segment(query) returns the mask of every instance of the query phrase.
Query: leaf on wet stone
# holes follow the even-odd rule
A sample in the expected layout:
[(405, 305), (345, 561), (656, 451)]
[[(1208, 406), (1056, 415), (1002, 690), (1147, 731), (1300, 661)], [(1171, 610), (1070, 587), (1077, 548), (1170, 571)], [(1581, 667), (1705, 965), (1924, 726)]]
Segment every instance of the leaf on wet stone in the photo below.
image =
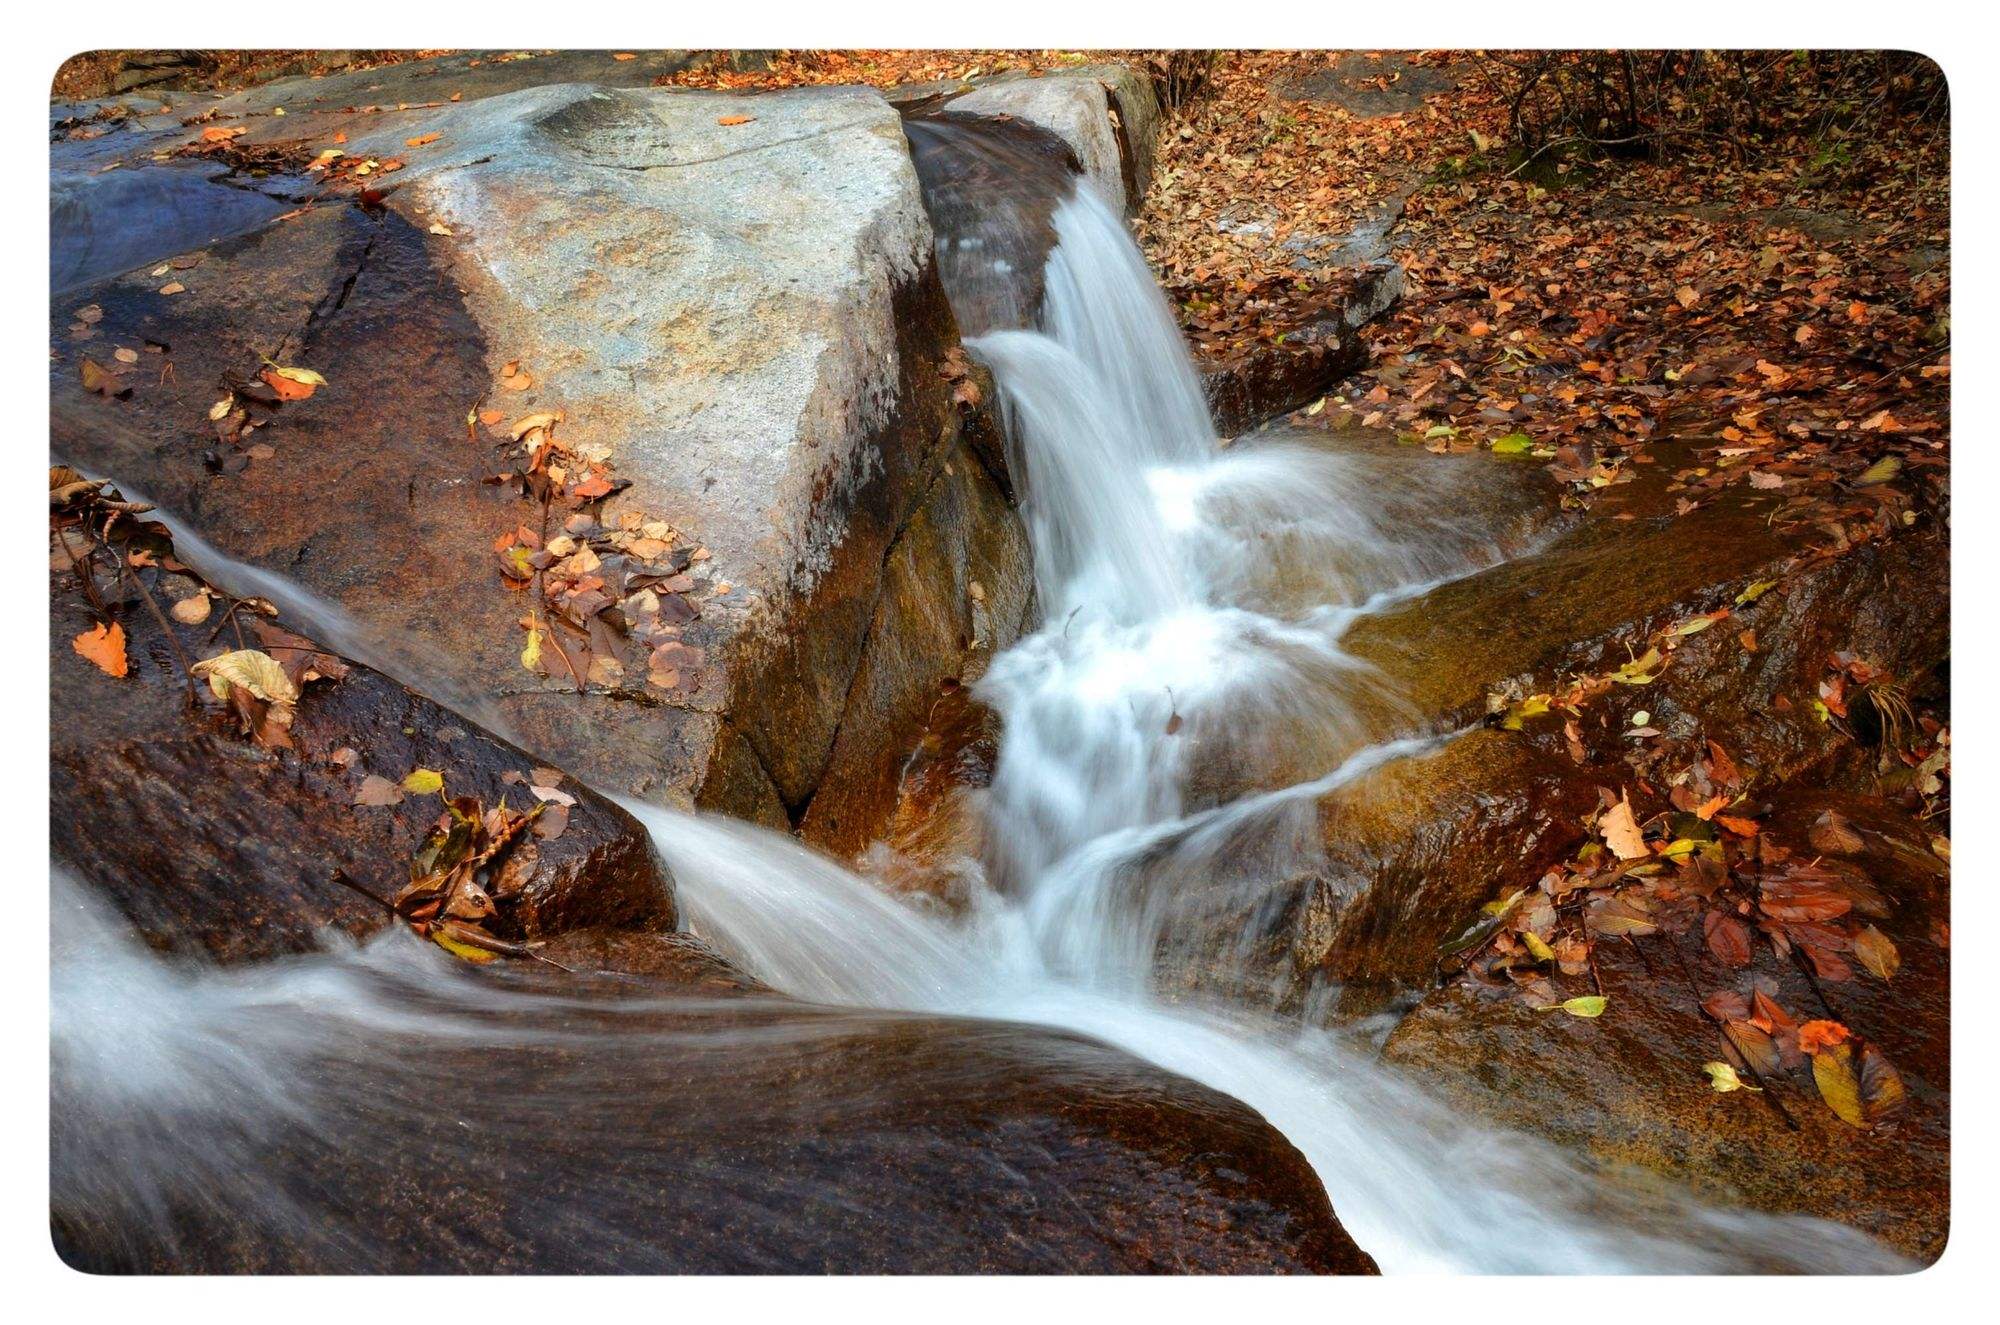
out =
[(212, 611), (212, 601), (205, 592), (198, 592), (193, 595), (175, 602), (170, 610), (170, 614), (174, 620), (186, 625), (197, 625), (207, 620)]
[(115, 679), (128, 675), (129, 663), (126, 652), (126, 636), (121, 624), (114, 622), (107, 625), (100, 623), (74, 636), (71, 642), (72, 650)]
[(1602, 1015), (1608, 1004), (1607, 996), (1594, 994), (1573, 997), (1565, 1000), (1557, 1006), (1570, 1016), (1587, 1019), (1592, 1019)]
[(1747, 924), (1735, 916), (1719, 910), (1711, 909), (1703, 916), (1703, 931), (1706, 944), (1717, 960), (1726, 966), (1740, 968), (1749, 966), (1753, 955), (1751, 932)]
[(1644, 837), (1635, 819), (1628, 796), (1621, 796), (1619, 801), (1604, 811), (1599, 820), (1598, 829), (1607, 846), (1622, 860), (1640, 859), (1651, 854), (1645, 843)]
[(366, 776), (356, 794), (354, 802), (357, 806), (384, 807), (400, 804), (404, 798), (404, 793), (397, 784), (382, 776), (371, 774)]
[(195, 663), (190, 670), (195, 679), (206, 679), (217, 698), (228, 699), (232, 688), (239, 686), (258, 699), (271, 703), (292, 704), (298, 700), (298, 691), (280, 664), (268, 654), (256, 649), (238, 649)]
[(1900, 966), (1900, 954), (1895, 944), (1871, 923), (1863, 926), (1854, 936), (1851, 947), (1855, 957), (1871, 974), (1884, 981), (1891, 980)]
[(440, 792), (445, 784), (441, 774), (433, 769), (418, 768), (406, 775), (401, 784), (403, 790), (415, 795), (427, 795)]
[(1719, 1061), (1712, 1061), (1702, 1064), (1702, 1070), (1709, 1076), (1712, 1089), (1717, 1093), (1726, 1093), (1738, 1090), (1746, 1090), (1757, 1091), (1761, 1088), (1742, 1081), (1734, 1067), (1727, 1063)]
[(1861, 1100), (1861, 1084), (1856, 1071), (1852, 1046), (1839, 1042), (1811, 1055), (1814, 1082), (1824, 1102), (1844, 1122), (1857, 1128), (1865, 1128), (1870, 1124)]

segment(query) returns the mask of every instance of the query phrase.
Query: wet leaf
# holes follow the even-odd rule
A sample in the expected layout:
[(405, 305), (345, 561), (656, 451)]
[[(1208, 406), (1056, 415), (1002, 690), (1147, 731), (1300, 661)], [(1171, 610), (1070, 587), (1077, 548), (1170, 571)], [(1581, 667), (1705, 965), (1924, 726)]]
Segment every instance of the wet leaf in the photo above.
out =
[(383, 807), (400, 804), (404, 798), (402, 789), (385, 777), (371, 774), (365, 777), (355, 797), (354, 803), (358, 806)]
[(1854, 1056), (1850, 1044), (1840, 1043), (1812, 1055), (1812, 1068), (1815, 1084), (1823, 1100), (1838, 1117), (1852, 1126), (1865, 1129), (1869, 1124), (1861, 1099), (1861, 1084), (1855, 1069)]
[(1895, 944), (1872, 924), (1864, 926), (1853, 938), (1852, 947), (1855, 958), (1872, 974), (1884, 981), (1890, 981), (1900, 966), (1900, 954)]
[(430, 938), (439, 946), (457, 957), (470, 962), (482, 964), (496, 960), (499, 954), (494, 951), (465, 942), (462, 936), (463, 931), (455, 930), (448, 931), (444, 925), (431, 929)]
[(414, 795), (427, 795), (440, 792), (445, 784), (442, 776), (438, 771), (422, 768), (417, 768), (407, 775), (401, 783), (402, 789)]
[(1827, 1048), (1844, 1043), (1851, 1039), (1851, 1032), (1839, 1022), (1828, 1020), (1811, 1020), (1798, 1026), (1798, 1042), (1800, 1051), (1809, 1055), (1818, 1053)]
[(1599, 1017), (1607, 1009), (1608, 997), (1601, 995), (1582, 995), (1565, 1000), (1559, 1006), (1561, 1010), (1572, 1016), (1586, 1019)]
[(1634, 816), (1628, 797), (1622, 797), (1617, 803), (1604, 811), (1599, 820), (1598, 829), (1607, 846), (1621, 859), (1627, 860), (1643, 858), (1650, 854)]
[(126, 653), (126, 636), (121, 624), (114, 622), (108, 625), (98, 624), (72, 638), (72, 649), (114, 679), (128, 675), (129, 665)]
[(1742, 1081), (1733, 1065), (1718, 1061), (1711, 1061), (1702, 1064), (1702, 1068), (1709, 1076), (1713, 1090), (1718, 1093), (1726, 1093), (1738, 1090), (1746, 1090), (1757, 1091), (1762, 1089)]
[(197, 625), (207, 620), (212, 611), (212, 602), (206, 593), (197, 593), (189, 597), (175, 602), (169, 612), (175, 621), (188, 625)]
[(1710, 951), (1718, 961), (1729, 967), (1740, 968), (1748, 966), (1752, 959), (1752, 936), (1748, 925), (1737, 917), (1719, 910), (1709, 910), (1703, 917), (1704, 938)]
[(1895, 477), (1902, 469), (1902, 462), (1897, 456), (1889, 455), (1879, 459), (1858, 475), (1855, 481), (1859, 486), (1869, 486), (1887, 482)]
[(292, 704), (298, 700), (298, 690), (277, 660), (260, 650), (240, 649), (195, 663), (190, 670), (195, 679), (206, 679), (217, 698), (228, 699), (232, 688), (239, 686), (258, 699), (271, 703)]

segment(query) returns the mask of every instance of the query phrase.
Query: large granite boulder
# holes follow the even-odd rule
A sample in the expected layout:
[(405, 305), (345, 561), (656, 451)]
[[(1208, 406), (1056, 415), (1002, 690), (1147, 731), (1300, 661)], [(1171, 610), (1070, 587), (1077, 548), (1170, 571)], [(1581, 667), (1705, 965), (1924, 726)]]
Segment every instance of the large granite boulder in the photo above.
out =
[[(872, 90), (822, 89), (749, 97), (561, 85), (460, 101), (240, 118), (229, 152), (403, 162), (360, 207), (320, 204), (157, 277), (141, 271), (65, 298), (57, 311), (52, 387), (56, 451), (154, 498), (229, 556), (281, 574), (351, 614), (371, 658), (603, 788), (782, 825), (804, 821), (818, 791), (913, 744), (934, 694), (1010, 641), (1025, 611), (1026, 547), (994, 473), (998, 448), (967, 443), (968, 400), (945, 360), (958, 337), (931, 259), (931, 238), (897, 114)], [(485, 479), (522, 467), (514, 420), (560, 411), (559, 437), (623, 489), (581, 513), (662, 555), (676, 640), (670, 657), (600, 635), (561, 654), (610, 655), (618, 667), (523, 667), (531, 598), (505, 586), (494, 545), (522, 525), (552, 537), (566, 518)], [(236, 444), (216, 443), (207, 408), (271, 358), (320, 372), (329, 385), (279, 408)], [(815, 818), (844, 842), (867, 837), (890, 808), (850, 801)], [(80, 361), (94, 356), (121, 375), (117, 399), (86, 390)], [(139, 371), (113, 363), (113, 350), (156, 347)], [(892, 590), (894, 574), (921, 579), (924, 596)], [(323, 78), (314, 100), (338, 102)]]

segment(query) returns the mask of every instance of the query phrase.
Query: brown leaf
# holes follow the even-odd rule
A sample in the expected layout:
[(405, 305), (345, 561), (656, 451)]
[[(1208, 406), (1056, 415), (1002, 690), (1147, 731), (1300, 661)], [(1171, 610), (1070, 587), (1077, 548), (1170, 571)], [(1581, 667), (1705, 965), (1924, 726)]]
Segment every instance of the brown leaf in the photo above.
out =
[(404, 797), (403, 791), (397, 784), (382, 776), (371, 774), (366, 777), (356, 795), (354, 802), (357, 806), (384, 807), (400, 804)]
[(1866, 843), (1843, 816), (1830, 809), (1822, 812), (1814, 821), (1808, 833), (1809, 842), (1817, 850), (1830, 855), (1853, 855), (1865, 850)]
[(1747, 967), (1752, 959), (1751, 931), (1743, 921), (1721, 910), (1710, 910), (1704, 916), (1703, 925), (1704, 937), (1711, 952), (1724, 965), (1737, 968)]
[(1900, 954), (1895, 944), (1872, 924), (1866, 925), (1853, 937), (1852, 950), (1857, 960), (1872, 974), (1885, 981), (1891, 980), (1900, 965)]
[(1628, 797), (1622, 797), (1600, 816), (1598, 829), (1606, 844), (1619, 858), (1628, 860), (1642, 858), (1651, 854), (1635, 819)]

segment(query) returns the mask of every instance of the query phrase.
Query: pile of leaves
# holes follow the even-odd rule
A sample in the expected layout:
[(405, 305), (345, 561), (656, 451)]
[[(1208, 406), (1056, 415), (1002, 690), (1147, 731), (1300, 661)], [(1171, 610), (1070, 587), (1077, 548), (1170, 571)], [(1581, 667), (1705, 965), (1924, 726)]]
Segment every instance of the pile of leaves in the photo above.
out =
[[(1828, 809), (1812, 824), (1806, 851), (1782, 844), (1763, 831), (1763, 812), (1745, 793), (1745, 780), (1725, 750), (1712, 741), (1669, 787), (1665, 805), (1642, 819), (1628, 794), (1602, 788), (1589, 839), (1573, 858), (1485, 907), (1481, 920), (1443, 950), (1447, 971), (1482, 984), (1510, 989), (1530, 1006), (1597, 1017), (1609, 1004), (1596, 970), (1598, 944), (1658, 937), (1691, 985), (1696, 981), (1673, 936), (1698, 934), (1715, 967), (1749, 973), (1761, 952), (1798, 967), (1816, 993), (1822, 1017), (1798, 1016), (1778, 1003), (1779, 985), (1766, 974), (1750, 974), (1742, 986), (1693, 991), (1718, 1030), (1719, 1060), (1701, 1065), (1716, 1090), (1761, 1089), (1810, 1062), (1812, 1079), (1825, 1104), (1854, 1127), (1891, 1126), (1905, 1098), (1900, 1077), (1881, 1049), (1853, 1034), (1835, 1012), (1829, 991), (1862, 978), (1891, 982), (1903, 962), (1897, 946), (1876, 924), (1892, 915), (1890, 902), (1862, 869), (1841, 858), (1862, 852), (1866, 841), (1842, 815)], [(1554, 987), (1556, 976), (1589, 977), (1597, 992), (1565, 1000)], [(1940, 837), (1932, 847), (1948, 861), (1949, 844)], [(1930, 941), (1949, 944), (1943, 928)]]
[(534, 786), (535, 804), (524, 810), (511, 809), (504, 798), (489, 810), (476, 795), (447, 796), (442, 773), (416, 768), (397, 785), (371, 775), (356, 804), (383, 805), (400, 801), (404, 795), (437, 795), (444, 804), (432, 828), (411, 858), (408, 883), (392, 897), (381, 898), (344, 874), (335, 874), (336, 881), (380, 904), (416, 933), (463, 960), (481, 964), (505, 956), (549, 961), (534, 950), (540, 945), (500, 939), (489, 928), (505, 903), (521, 896), (536, 866), (534, 851), (518, 849), (529, 830), (546, 840), (561, 835), (573, 798), (553, 788), (561, 773), (537, 768), (533, 777), (549, 786)]
[[(580, 692), (593, 687), (650, 700), (687, 700), (700, 688), (706, 652), (683, 638), (685, 629), (700, 617), (702, 602), (729, 594), (732, 585), (698, 575), (708, 549), (688, 542), (669, 524), (638, 510), (624, 510), (607, 523), (600, 504), (630, 484), (613, 476), (606, 451), (569, 444), (560, 411), (535, 411), (502, 428), (503, 412), (468, 415), (469, 432), (481, 423), (501, 438), (512, 465), (487, 481), (511, 487), (539, 510), (537, 521), (520, 523), (494, 540), (493, 548), (504, 584), (531, 596), (520, 663), (531, 672), (571, 684)], [(503, 374), (503, 387), (532, 378), (517, 362)]]

